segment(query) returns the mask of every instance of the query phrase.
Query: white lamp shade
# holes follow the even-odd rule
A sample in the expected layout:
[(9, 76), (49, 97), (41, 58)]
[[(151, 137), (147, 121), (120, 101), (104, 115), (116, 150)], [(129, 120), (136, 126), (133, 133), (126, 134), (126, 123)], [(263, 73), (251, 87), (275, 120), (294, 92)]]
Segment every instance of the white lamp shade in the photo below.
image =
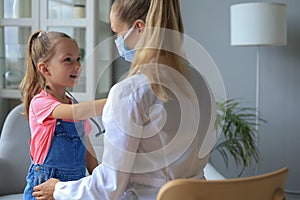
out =
[(232, 5), (231, 8), (231, 45), (286, 45), (287, 41), (286, 8), (286, 4), (276, 3), (271, 3), (259, 2), (257, 3), (247, 3)]

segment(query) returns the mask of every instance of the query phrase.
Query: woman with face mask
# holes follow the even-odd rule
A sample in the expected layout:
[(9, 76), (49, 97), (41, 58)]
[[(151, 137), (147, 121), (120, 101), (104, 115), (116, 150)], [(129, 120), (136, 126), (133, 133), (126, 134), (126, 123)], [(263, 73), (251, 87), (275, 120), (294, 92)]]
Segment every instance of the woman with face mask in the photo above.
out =
[(110, 15), (111, 23), (111, 27), (113, 32), (117, 33), (117, 38), (115, 41), (116, 46), (121, 57), (123, 57), (127, 62), (132, 62), (136, 51), (136, 47), (139, 40), (142, 34), (142, 32), (145, 26), (145, 21), (148, 11), (150, 4), (150, 0), (142, 0), (138, 2), (134, 1), (115, 1), (112, 7)]
[(195, 78), (181, 49), (183, 41), (183, 27), (180, 9), (179, 0), (115, 0), (112, 6), (110, 16), (112, 30), (117, 34), (116, 45), (121, 56), (132, 64), (127, 78), (113, 86), (110, 92), (104, 109), (102, 118), (106, 131), (104, 135), (104, 150), (101, 164), (93, 170), (92, 175), (73, 182), (61, 182), (56, 179), (52, 179), (34, 188), (33, 196), (37, 199), (102, 199), (113, 200), (122, 199), (126, 200), (132, 199), (155, 200), (160, 187), (172, 179), (183, 178), (204, 179), (203, 169), (208, 161), (208, 155), (199, 158), (199, 152), (204, 139), (209, 132), (209, 126), (214, 123), (213, 119), (214, 111), (213, 106), (214, 102), (211, 96), (199, 96), (196, 91), (200, 90), (209, 92), (209, 88), (203, 83), (201, 89), (195, 89), (191, 84)]

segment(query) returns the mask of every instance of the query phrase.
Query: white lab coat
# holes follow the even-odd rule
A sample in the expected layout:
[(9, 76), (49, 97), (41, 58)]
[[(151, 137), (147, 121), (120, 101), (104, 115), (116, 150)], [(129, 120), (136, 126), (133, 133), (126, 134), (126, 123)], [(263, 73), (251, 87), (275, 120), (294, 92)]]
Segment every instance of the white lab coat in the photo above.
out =
[[(176, 95), (179, 100), (172, 100), (168, 103), (164, 103), (155, 96), (150, 88), (146, 77), (143, 74), (139, 73), (130, 77), (113, 86), (110, 92), (105, 106), (103, 112), (103, 121), (106, 131), (104, 135), (104, 150), (102, 162), (98, 167), (94, 169), (93, 174), (77, 181), (65, 182), (60, 182), (56, 184), (54, 195), (55, 199), (71, 199), (104, 200), (133, 199), (154, 200), (160, 187), (168, 181), (177, 178), (196, 178), (201, 179), (204, 177), (203, 170), (208, 160), (208, 156), (199, 159), (199, 153), (201, 145), (209, 126), (213, 124), (213, 115), (214, 101), (204, 80), (200, 80), (192, 75), (193, 84), (201, 87), (197, 89), (194, 87), (198, 99), (201, 116), (197, 116), (197, 110), (184, 93), (170, 82), (170, 88)], [(197, 130), (193, 129), (196, 125)]]

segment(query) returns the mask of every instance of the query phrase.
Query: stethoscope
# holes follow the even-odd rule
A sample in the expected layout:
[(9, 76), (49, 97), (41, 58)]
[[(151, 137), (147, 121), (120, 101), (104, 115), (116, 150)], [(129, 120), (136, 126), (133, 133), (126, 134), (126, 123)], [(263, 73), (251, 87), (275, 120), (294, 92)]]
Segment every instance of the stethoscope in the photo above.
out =
[[(89, 118), (95, 125), (98, 130), (98, 133), (95, 134), (95, 137), (97, 137), (105, 133), (105, 129), (102, 129), (100, 125), (95, 119), (91, 118)], [(79, 103), (73, 95), (67, 90), (66, 91), (66, 92), (72, 99), (75, 104), (78, 103)]]

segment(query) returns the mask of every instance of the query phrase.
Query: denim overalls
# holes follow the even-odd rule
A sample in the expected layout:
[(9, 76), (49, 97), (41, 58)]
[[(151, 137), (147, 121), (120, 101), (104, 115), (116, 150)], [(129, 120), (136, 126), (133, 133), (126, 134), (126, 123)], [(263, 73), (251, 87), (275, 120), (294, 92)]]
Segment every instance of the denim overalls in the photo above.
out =
[(35, 199), (32, 195), (33, 187), (40, 184), (44, 182), (50, 178), (56, 178), (61, 181), (65, 181), (78, 180), (86, 175), (86, 152), (84, 134), (84, 125), (83, 121), (77, 122), (67, 122), (57, 118), (54, 134), (50, 148), (48, 153), (43, 164), (31, 164), (26, 178), (27, 182), (27, 185), (24, 192), (24, 199), (27, 200), (31, 199)]

